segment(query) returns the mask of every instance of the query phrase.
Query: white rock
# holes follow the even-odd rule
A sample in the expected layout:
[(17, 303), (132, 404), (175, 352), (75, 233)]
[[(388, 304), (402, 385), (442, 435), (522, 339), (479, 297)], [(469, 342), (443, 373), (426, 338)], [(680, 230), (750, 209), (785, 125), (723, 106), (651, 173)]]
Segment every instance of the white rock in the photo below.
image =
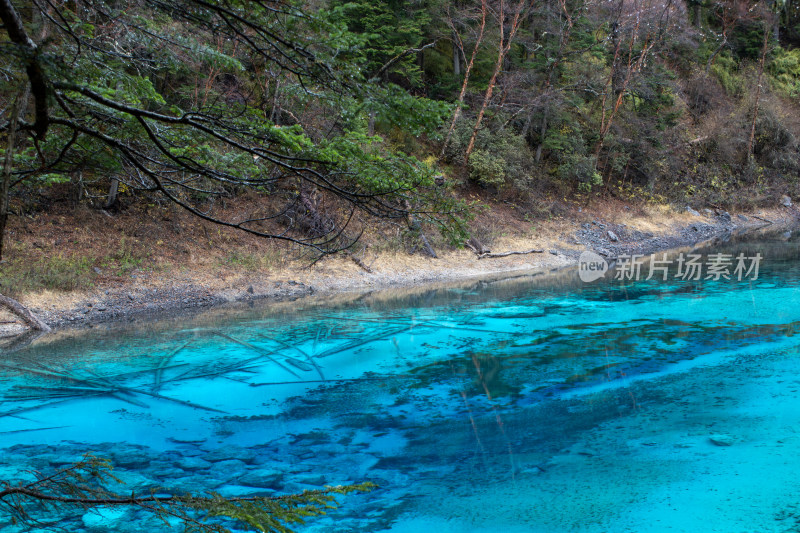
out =
[(734, 443), (734, 439), (731, 435), (723, 434), (716, 434), (709, 437), (710, 442), (718, 446), (730, 446)]

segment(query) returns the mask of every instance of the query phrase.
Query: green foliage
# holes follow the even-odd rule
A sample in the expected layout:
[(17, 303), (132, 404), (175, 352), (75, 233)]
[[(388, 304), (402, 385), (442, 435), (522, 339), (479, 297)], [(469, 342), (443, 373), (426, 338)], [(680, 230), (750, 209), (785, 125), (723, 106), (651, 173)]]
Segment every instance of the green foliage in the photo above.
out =
[(440, 139), (441, 127), (452, 114), (454, 106), (448, 103), (412, 95), (395, 84), (389, 84), (373, 89), (361, 99), (352, 99), (347, 102), (342, 117), (349, 129), (366, 133), (371, 119), (377, 132), (387, 133), (395, 129), (399, 129), (415, 137), (425, 135), (435, 140)]
[(797, 144), (795, 136), (785, 122), (785, 118), (769, 106), (762, 106), (757, 119), (754, 142), (754, 153), (760, 164), (777, 169), (788, 174), (795, 174), (800, 166), (797, 156)]
[(741, 59), (758, 60), (761, 56), (766, 22), (758, 20), (747, 21), (736, 26), (731, 36), (731, 43), (735, 54)]
[(371, 483), (330, 487), (319, 490), (307, 490), (299, 494), (274, 496), (228, 497), (212, 492), (207, 495), (169, 494), (158, 491), (137, 495), (133, 492), (113, 491), (107, 487), (123, 483), (115, 476), (109, 460), (86, 454), (82, 459), (63, 469), (47, 474), (35, 472), (35, 481), (13, 483), (8, 480), (0, 480), (0, 509), (12, 518), (12, 523), (35, 524), (51, 513), (107, 507), (130, 507), (146, 510), (169, 526), (169, 519), (181, 521), (185, 532), (210, 533), (232, 533), (230, 528), (267, 533), (292, 533), (293, 527), (304, 525), (309, 518), (320, 516), (337, 506), (336, 496), (373, 490), (377, 486)]
[(269, 270), (275, 267), (279, 262), (280, 258), (277, 252), (271, 251), (263, 253), (246, 253), (238, 251), (232, 251), (225, 256), (219, 261), (220, 266), (227, 267), (231, 266), (241, 268), (245, 270), (254, 272), (258, 271)]
[[(244, 2), (183, 4), (167, 7), (161, 3), (126, 6), (104, 0), (95, 0), (92, 9), (65, 8), (64, 19), (70, 22), (72, 34), (58, 26), (41, 44), (36, 56), (54, 102), (48, 109), (50, 134), (33, 144), (28, 136), (21, 142), (13, 163), (22, 184), (65, 182), (77, 168), (90, 175), (119, 178), (131, 190), (157, 192), (197, 214), (207, 212), (207, 200), (248, 189), (271, 196), (257, 222), (282, 221), (289, 226), (266, 232), (263, 224), (221, 218), (212, 220), (264, 236), (310, 245), (323, 253), (348, 246), (356, 232), (339, 231), (353, 218), (345, 213), (360, 210), (374, 216), (397, 217), (409, 203), (441, 224), (451, 219), (453, 213), (438, 211), (448, 203), (432, 186), (433, 169), (399, 147), (369, 133), (387, 134), (399, 130), (412, 137), (436, 138), (453, 105), (411, 93), (394, 83), (378, 83), (378, 78), (409, 84), (422, 83), (415, 55), (405, 51), (421, 44), (431, 15), (428, 4), (413, 5), (403, 2), (339, 2), (313, 10), (301, 2), (284, 3), (279, 10), (265, 4)], [(324, 195), (328, 209), (343, 216), (330, 216), (329, 239), (309, 234), (288, 214), (300, 188)], [(27, 79), (22, 61), (8, 65), (15, 78)], [(385, 64), (385, 75), (374, 77)]]
[(426, 1), (409, 3), (395, 0), (333, 0), (332, 11), (338, 19), (345, 22), (349, 30), (364, 39), (360, 52), (364, 57), (363, 67), (367, 76), (375, 76), (388, 64), (382, 75), (416, 87), (422, 83), (422, 74), (415, 54), (405, 54), (407, 50), (421, 47), (424, 39), (424, 27), (431, 21), (431, 13), (428, 9), (429, 5)]
[(123, 237), (120, 241), (117, 249), (109, 253), (104, 257), (98, 261), (102, 268), (110, 270), (115, 274), (119, 276), (127, 274), (141, 266), (143, 261), (146, 257), (146, 253), (139, 248), (133, 245)]
[(462, 76), (455, 76), (453, 65), (453, 50), (455, 46), (451, 41), (439, 40), (436, 45), (423, 51), (424, 78), (428, 97), (438, 99), (447, 99), (461, 88)]
[[(48, 135), (34, 142), (26, 127), (13, 158), (17, 194), (64, 183), (79, 169), (96, 197), (112, 175), (126, 184), (125, 203), (158, 193), (196, 213), (208, 213), (208, 201), (250, 190), (262, 195), (264, 209), (245, 230), (315, 246), (324, 253), (351, 244), (349, 231), (338, 232), (354, 212), (393, 218), (405, 216), (405, 206), (458, 241), (468, 210), (432, 179), (440, 171), (430, 159), (449, 122), (462, 77), (454, 76), (452, 24), (459, 30), (468, 60), (480, 18), (478, 2), (335, 0), (313, 4), (292, 0), (278, 6), (243, 1), (121, 4), (107, 0), (91, 0), (89, 8), (78, 10), (68, 2), (59, 14), (72, 33), (54, 25), (36, 55), (47, 78), (51, 119)], [(491, 15), (473, 66), (463, 113), (444, 156), (455, 172), (495, 194), (530, 193), (544, 184), (560, 191), (590, 191), (602, 182), (596, 164), (612, 179), (622, 173), (649, 191), (674, 171), (695, 177), (692, 161), (680, 159), (687, 150), (685, 126), (709, 141), (687, 149), (706, 159), (718, 184), (740, 152), (753, 63), (759, 59), (765, 27), (757, 9), (741, 13), (706, 77), (705, 63), (718, 48), (722, 3), (703, 4), (704, 30), (690, 30), (643, 11), (636, 41), (629, 25), (616, 26), (608, 8), (578, 0), (562, 3), (533, 3), (505, 59), (470, 158), (464, 159), (476, 112), (495, 66), (499, 33)], [(790, 97), (800, 96), (800, 62), (795, 15), (784, 9), (780, 29), (784, 48), (775, 48), (766, 67), (772, 90)], [(757, 121), (756, 154), (769, 171), (787, 173), (796, 147), (790, 116)], [(314, 192), (338, 236), (330, 242), (292, 224), (300, 190)], [(7, 101), (27, 79), (25, 54), (10, 45), (2, 50), (7, 87), (0, 88), (0, 100)], [(35, 6), (24, 17), (29, 33), (35, 41), (40, 14)], [(252, 259), (233, 256), (222, 261), (252, 268)], [(736, 122), (736, 129), (706, 123), (714, 120)], [(219, 221), (236, 227), (241, 218)], [(23, 120), (33, 122), (32, 104)], [(684, 108), (691, 112), (691, 120), (681, 120)], [(220, 16), (222, 5), (235, 16)], [(593, 154), (602, 145), (598, 162)]]
[(771, 60), (767, 66), (767, 71), (770, 75), (773, 87), (784, 94), (791, 97), (796, 97), (800, 96), (800, 49), (786, 49), (777, 46), (774, 52)]
[(92, 262), (90, 258), (59, 254), (47, 256), (40, 256), (33, 261), (23, 257), (12, 251), (10, 258), (0, 264), (0, 291), (13, 295), (39, 291), (44, 289), (56, 291), (69, 291), (89, 288), (93, 286), (95, 275), (92, 269)]
[(548, 150), (554, 152), (554, 156), (558, 163), (555, 174), (562, 183), (583, 193), (591, 191), (592, 187), (602, 184), (602, 177), (596, 169), (596, 158), (589, 154), (589, 148), (588, 143), (579, 124), (567, 116), (562, 116), (559, 121), (555, 122), (548, 131), (543, 141), (543, 146)]
[(547, 131), (542, 143), (545, 149), (556, 152), (556, 158), (563, 159), (563, 157), (572, 153), (585, 153), (586, 149), (586, 143), (583, 137), (580, 126), (568, 117), (561, 117), (562, 120), (555, 121)]
[[(475, 141), (474, 149), (468, 160), (469, 178), (484, 186), (498, 188), (509, 187), (524, 189), (528, 187), (534, 160), (533, 155), (524, 138), (510, 129), (495, 130), (491, 123), (479, 131)], [(458, 123), (448, 146), (446, 155), (452, 162), (463, 158), (472, 132), (472, 124), (470, 120), (462, 119)]]
[(725, 53), (719, 53), (710, 69), (711, 72), (718, 80), (727, 93), (732, 96), (738, 96), (742, 94), (744, 90), (744, 81), (739, 71), (739, 63), (729, 55)]
[(675, 126), (681, 115), (681, 111), (675, 108), (676, 96), (670, 85), (669, 80), (672, 76), (670, 72), (660, 69), (654, 69), (655, 72), (648, 73), (634, 89), (635, 109), (639, 115), (656, 120), (655, 129), (662, 131)]
[(469, 157), (469, 166), (470, 178), (483, 186), (492, 187), (499, 187), (505, 184), (506, 172), (505, 165), (502, 157), (495, 156), (485, 149), (477, 149), (472, 152)]
[(603, 185), (602, 177), (596, 169), (596, 162), (594, 156), (573, 153), (563, 157), (564, 161), (558, 168), (558, 174), (561, 179), (565, 181), (577, 184), (577, 188), (579, 192), (586, 193), (590, 192), (594, 186)]
[(237, 528), (265, 533), (293, 533), (293, 527), (304, 525), (308, 519), (326, 514), (326, 511), (336, 508), (336, 496), (372, 490), (376, 485), (369, 483), (355, 485), (331, 487), (321, 490), (307, 490), (302, 493), (277, 497), (235, 498), (226, 498), (213, 492), (208, 496), (182, 496), (177, 498), (171, 509), (165, 509), (164, 517), (174, 513), (174, 506), (184, 506), (195, 511), (203, 517), (203, 523), (187, 524), (186, 532), (230, 532), (227, 528), (210, 523), (217, 519), (236, 524)]

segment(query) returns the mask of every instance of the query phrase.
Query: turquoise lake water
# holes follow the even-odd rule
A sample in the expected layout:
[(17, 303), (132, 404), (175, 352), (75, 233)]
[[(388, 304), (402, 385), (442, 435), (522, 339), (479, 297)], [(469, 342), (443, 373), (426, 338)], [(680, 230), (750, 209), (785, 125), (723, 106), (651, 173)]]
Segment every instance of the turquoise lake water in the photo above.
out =
[[(224, 495), (266, 494), (365, 481), (377, 482), (379, 490), (343, 498), (339, 510), (309, 523), (302, 531), (425, 532), (501, 532), (800, 531), (800, 242), (785, 234), (714, 244), (696, 253), (762, 254), (758, 280), (677, 280), (605, 280), (582, 284), (575, 269), (399, 293), (374, 293), (351, 298), (311, 299), (59, 336), (0, 356), (0, 480), (26, 479), (28, 469), (50, 471), (91, 452), (111, 459), (128, 490), (216, 491)], [(170, 531), (141, 512), (93, 514), (78, 510), (60, 523), (70, 531)], [(0, 513), (0, 531), (18, 531)]]

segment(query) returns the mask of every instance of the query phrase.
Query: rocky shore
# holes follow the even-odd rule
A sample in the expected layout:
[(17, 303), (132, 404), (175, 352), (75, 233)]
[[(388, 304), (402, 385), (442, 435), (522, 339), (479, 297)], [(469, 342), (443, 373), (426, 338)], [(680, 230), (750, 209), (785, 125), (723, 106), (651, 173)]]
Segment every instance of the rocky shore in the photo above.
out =
[[(579, 224), (573, 232), (560, 234), (546, 242), (539, 253), (481, 260), (468, 250), (451, 251), (437, 259), (417, 258), (415, 263), (398, 268), (382, 265), (380, 260), (367, 272), (340, 258), (322, 261), (311, 268), (301, 269), (278, 278), (255, 275), (223, 284), (182, 277), (167, 279), (141, 273), (136, 281), (108, 288), (100, 287), (81, 296), (62, 302), (29, 305), (30, 309), (54, 329), (84, 327), (118, 321), (132, 321), (191, 312), (225, 304), (247, 303), (259, 300), (286, 301), (314, 295), (329, 295), (334, 293), (410, 286), (434, 282), (444, 282), (524, 270), (558, 269), (576, 264), (581, 251), (591, 250), (610, 259), (624, 255), (652, 253), (658, 251), (690, 246), (716, 239), (724, 240), (734, 233), (767, 229), (771, 231), (790, 231), (800, 223), (800, 211), (793, 206), (750, 214), (732, 214), (719, 210), (689, 211), (689, 216), (661, 231), (646, 231), (633, 224), (616, 223), (599, 218)], [(0, 325), (0, 334), (10, 335), (24, 332), (24, 326), (10, 322)]]

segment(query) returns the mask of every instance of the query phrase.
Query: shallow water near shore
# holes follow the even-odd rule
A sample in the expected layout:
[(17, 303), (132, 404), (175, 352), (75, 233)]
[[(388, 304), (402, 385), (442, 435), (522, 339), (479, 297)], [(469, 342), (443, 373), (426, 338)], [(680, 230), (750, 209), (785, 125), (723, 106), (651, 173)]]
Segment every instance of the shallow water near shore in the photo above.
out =
[[(784, 234), (716, 245), (696, 253), (762, 254), (758, 279), (705, 280), (655, 279), (578, 281), (577, 269), (546, 275), (471, 283), (394, 298), (363, 298), (333, 305), (303, 300), (279, 307), (265, 305), (230, 317), (194, 318), (96, 332), (32, 346), (0, 357), (0, 480), (26, 479), (26, 470), (50, 471), (80, 458), (87, 451), (111, 460), (128, 493), (152, 488), (233, 495), (285, 493), (364, 481), (378, 483), (377, 491), (341, 498), (341, 509), (308, 523), (304, 531), (568, 532), (649, 531), (800, 531), (800, 356), (800, 241)], [(79, 511), (59, 518), (68, 531), (170, 531), (140, 511)], [(0, 514), (0, 531), (17, 531), (10, 523)]]

